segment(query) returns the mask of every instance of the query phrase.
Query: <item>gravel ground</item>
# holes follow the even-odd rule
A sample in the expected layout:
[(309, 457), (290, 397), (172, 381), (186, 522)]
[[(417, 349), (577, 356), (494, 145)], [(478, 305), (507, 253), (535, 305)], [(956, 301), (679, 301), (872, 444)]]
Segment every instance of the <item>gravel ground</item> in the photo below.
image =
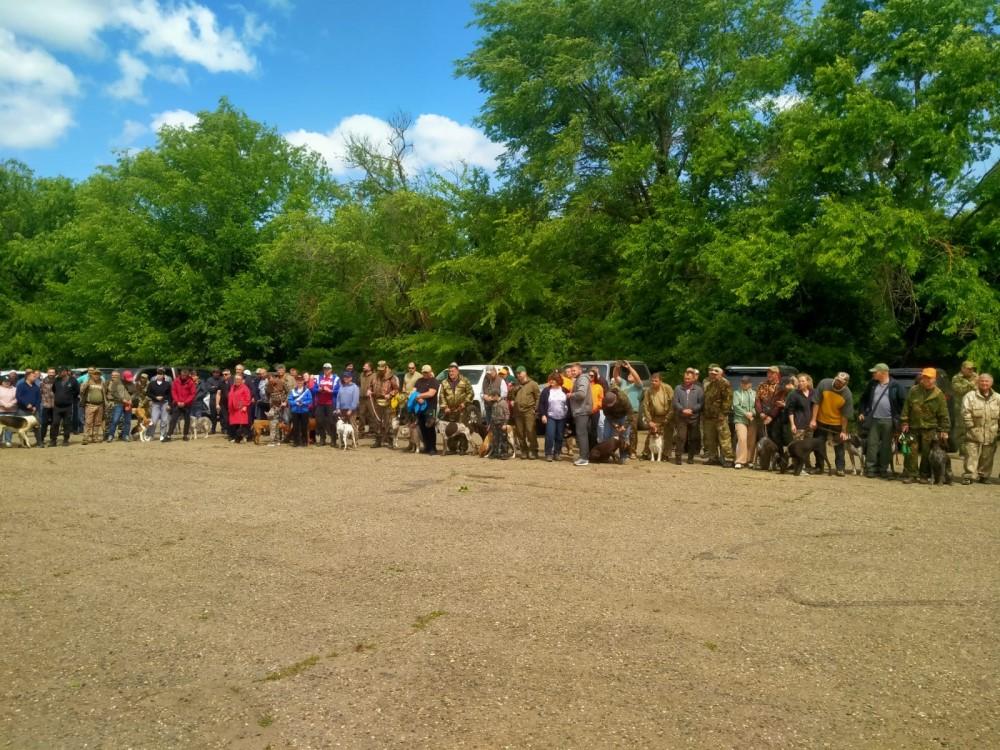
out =
[(355, 452), (235, 446), (215, 437), (205, 441), (0, 451), (0, 678), (0, 747), (23, 748), (631, 747), (988, 748), (1000, 747), (1000, 583), (1000, 486), (904, 487), (855, 478), (800, 477), (634, 462), (622, 467), (417, 456), (363, 447)]

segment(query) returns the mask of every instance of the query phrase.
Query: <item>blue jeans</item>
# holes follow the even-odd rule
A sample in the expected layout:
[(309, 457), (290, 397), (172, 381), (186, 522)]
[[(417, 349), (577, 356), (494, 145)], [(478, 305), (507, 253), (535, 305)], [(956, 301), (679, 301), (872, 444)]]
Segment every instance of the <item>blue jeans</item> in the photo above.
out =
[[(105, 440), (114, 438), (119, 424), (123, 419), (125, 413), (123, 403), (115, 403), (112, 409), (105, 435)], [(123, 436), (127, 435), (127, 432), (123, 432)]]
[(630, 419), (626, 416), (623, 417), (612, 419), (606, 417), (604, 423), (604, 430), (600, 440), (602, 441), (610, 439), (615, 433), (614, 426), (621, 425), (625, 427), (622, 437), (622, 443), (623, 447), (622, 454), (625, 455), (629, 453), (628, 447), (631, 431)]
[(555, 419), (547, 417), (545, 434), (544, 451), (546, 457), (556, 456), (560, 454), (563, 447), (566, 419)]

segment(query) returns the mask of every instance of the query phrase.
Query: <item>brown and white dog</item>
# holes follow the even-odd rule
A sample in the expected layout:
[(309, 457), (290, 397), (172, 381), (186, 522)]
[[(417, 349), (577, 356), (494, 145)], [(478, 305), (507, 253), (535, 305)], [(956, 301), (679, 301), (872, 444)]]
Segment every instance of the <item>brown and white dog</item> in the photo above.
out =
[(654, 462), (662, 462), (664, 446), (664, 439), (663, 434), (656, 424), (649, 424), (649, 440), (650, 460)]
[(5, 428), (12, 431), (20, 440), (22, 447), (32, 447), (28, 440), (28, 435), (29, 431), (36, 429), (38, 425), (38, 421), (36, 417), (31, 415), (27, 416), (4, 415), (0, 415), (0, 425)]
[(130, 435), (133, 439), (137, 438), (142, 442), (149, 442), (152, 438), (149, 428), (153, 424), (144, 407), (134, 407), (132, 414), (132, 418)]

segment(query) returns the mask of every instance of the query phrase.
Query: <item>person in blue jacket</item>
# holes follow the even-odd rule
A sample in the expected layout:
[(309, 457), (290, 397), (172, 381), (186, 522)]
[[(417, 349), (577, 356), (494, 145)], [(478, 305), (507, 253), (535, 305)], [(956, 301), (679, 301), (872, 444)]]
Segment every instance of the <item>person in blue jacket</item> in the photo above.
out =
[(360, 390), (353, 380), (353, 371), (346, 370), (341, 374), (340, 388), (337, 394), (336, 403), (337, 412), (340, 419), (349, 422), (357, 435), (356, 417), (360, 401)]
[(33, 429), (37, 446), (44, 447), (44, 440), (40, 433), (40, 422), (41, 394), (40, 388), (37, 382), (38, 372), (30, 369), (25, 372), (25, 377), (16, 385), (15, 394), (18, 416), (35, 416), (39, 421)]
[(304, 375), (298, 374), (295, 380), (295, 384), (288, 397), (288, 403), (291, 414), (293, 447), (308, 447), (309, 420), (313, 397), (311, 391), (305, 382)]

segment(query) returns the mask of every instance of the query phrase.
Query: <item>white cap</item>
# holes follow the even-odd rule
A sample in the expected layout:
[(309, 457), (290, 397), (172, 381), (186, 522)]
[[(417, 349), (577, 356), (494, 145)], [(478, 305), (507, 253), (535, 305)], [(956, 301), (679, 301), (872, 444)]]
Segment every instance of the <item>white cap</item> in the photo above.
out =
[(331, 369), (333, 368), (332, 364), (328, 362), (329, 363), (324, 363), (323, 368), (324, 369)]

